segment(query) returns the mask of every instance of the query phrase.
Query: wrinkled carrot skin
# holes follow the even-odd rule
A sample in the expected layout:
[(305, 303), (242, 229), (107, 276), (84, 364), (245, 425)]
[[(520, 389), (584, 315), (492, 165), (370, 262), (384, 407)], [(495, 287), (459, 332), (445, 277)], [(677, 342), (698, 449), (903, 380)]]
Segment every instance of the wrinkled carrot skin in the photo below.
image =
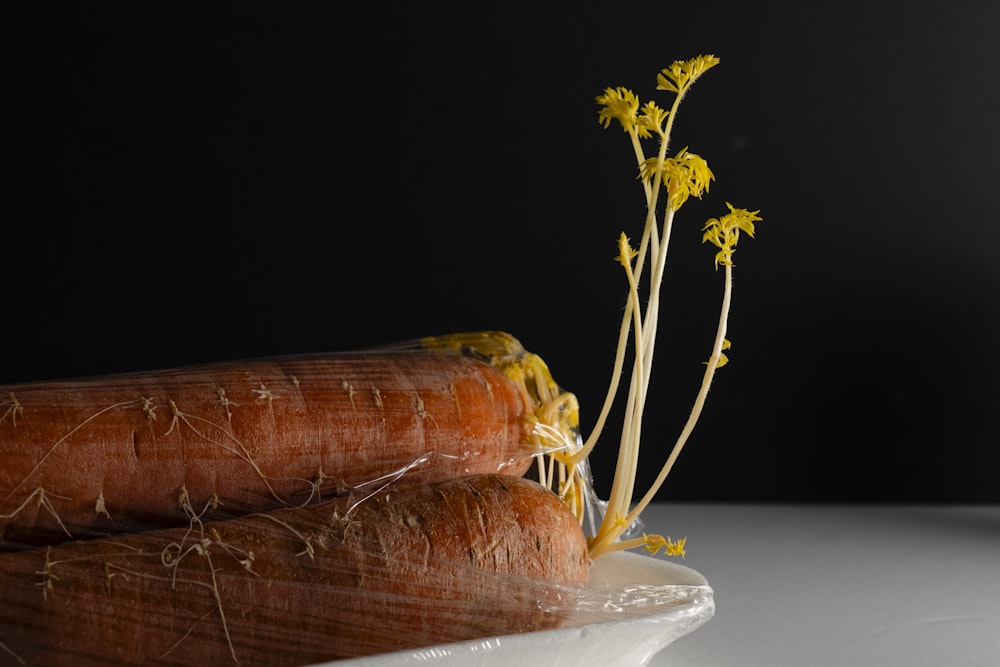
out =
[(530, 480), (501, 475), (482, 475), (381, 492), (349, 512), (346, 499), (200, 525), (73, 543), (0, 556), (0, 650), (27, 664), (86, 666), (120, 664), (205, 665), (302, 665), (333, 659), (555, 627), (573, 604), (573, 593), (586, 582), (589, 565), (586, 540), (570, 510), (554, 494)]
[(521, 476), (530, 464), (526, 399), (501, 371), (475, 358), (422, 352), (386, 352), (281, 358), (57, 382), (32, 383), (0, 387), (0, 551), (138, 530), (187, 524), (191, 513), (218, 519), (326, 498), (413, 465), (404, 477), (412, 482), (498, 471)]

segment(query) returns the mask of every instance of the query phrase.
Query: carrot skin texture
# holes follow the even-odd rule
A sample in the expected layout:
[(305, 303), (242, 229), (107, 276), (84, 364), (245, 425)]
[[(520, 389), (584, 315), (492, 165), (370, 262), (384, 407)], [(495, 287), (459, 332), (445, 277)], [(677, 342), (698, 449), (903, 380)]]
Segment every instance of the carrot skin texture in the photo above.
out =
[(349, 511), (346, 499), (194, 526), (71, 543), (25, 552), (0, 554), (0, 645), (26, 664), (67, 665), (129, 664), (196, 665), (214, 664), (293, 665), (553, 627), (573, 603), (573, 592), (586, 582), (589, 565), (586, 541), (574, 517), (555, 495), (530, 480), (491, 473), (382, 492)]
[(0, 551), (186, 523), (192, 513), (209, 518), (224, 518), (329, 497), (417, 463), (405, 478), (417, 481), (499, 471), (521, 476), (530, 464), (526, 400), (502, 371), (470, 357), (408, 352), (317, 355), (214, 364), (197, 367), (58, 382), (33, 383), (0, 387)]

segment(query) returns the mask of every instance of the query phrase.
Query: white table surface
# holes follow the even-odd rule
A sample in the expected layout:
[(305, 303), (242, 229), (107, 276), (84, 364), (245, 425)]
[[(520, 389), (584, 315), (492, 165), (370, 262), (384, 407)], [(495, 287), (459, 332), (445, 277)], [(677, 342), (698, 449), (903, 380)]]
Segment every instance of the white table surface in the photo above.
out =
[(1000, 666), (1000, 506), (953, 506), (658, 504), (643, 514), (647, 531), (688, 538), (686, 564), (704, 574), (715, 591), (716, 617), (656, 655), (650, 665), (685, 667), (742, 665), (776, 667), (813, 665), (938, 667), (980, 665)]

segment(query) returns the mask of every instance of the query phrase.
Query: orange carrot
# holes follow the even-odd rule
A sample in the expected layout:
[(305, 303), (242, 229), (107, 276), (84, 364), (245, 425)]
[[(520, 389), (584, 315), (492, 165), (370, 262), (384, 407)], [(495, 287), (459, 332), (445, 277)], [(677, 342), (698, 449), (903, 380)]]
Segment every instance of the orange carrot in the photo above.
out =
[[(77, 538), (186, 524), (194, 514), (205, 519), (229, 517), (333, 497), (370, 482), (373, 489), (399, 475), (412, 482), (485, 472), (525, 473), (533, 452), (526, 444), (538, 420), (537, 390), (515, 374), (482, 360), (501, 348), (515, 357), (526, 354), (514, 338), (501, 334), (474, 334), (426, 340), (430, 349), (279, 358), (86, 379), (0, 387), (0, 549), (9, 550)], [(446, 353), (470, 349), (470, 342), (477, 344), (476, 355)]]
[(21, 664), (68, 665), (158, 664), (169, 665), (299, 665), (339, 658), (554, 627), (569, 612), (590, 568), (586, 541), (574, 516), (558, 496), (530, 480), (501, 475), (482, 475), (384, 491), (352, 507), (346, 499), (192, 526), (71, 543), (0, 555), (0, 653)]

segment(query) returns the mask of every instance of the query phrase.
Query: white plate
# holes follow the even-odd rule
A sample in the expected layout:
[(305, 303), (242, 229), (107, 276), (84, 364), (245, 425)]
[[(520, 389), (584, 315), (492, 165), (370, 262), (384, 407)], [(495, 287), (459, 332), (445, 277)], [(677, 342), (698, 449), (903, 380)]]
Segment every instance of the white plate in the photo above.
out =
[(592, 567), (581, 615), (571, 626), (553, 630), (495, 637), (326, 663), (315, 667), (396, 667), (402, 665), (493, 667), (579, 667), (582, 663), (605, 667), (640, 667), (647, 664), (655, 654), (676, 639), (692, 631), (710, 619), (714, 613), (713, 593), (705, 578), (695, 570), (673, 562), (633, 553), (617, 552), (598, 558)]

